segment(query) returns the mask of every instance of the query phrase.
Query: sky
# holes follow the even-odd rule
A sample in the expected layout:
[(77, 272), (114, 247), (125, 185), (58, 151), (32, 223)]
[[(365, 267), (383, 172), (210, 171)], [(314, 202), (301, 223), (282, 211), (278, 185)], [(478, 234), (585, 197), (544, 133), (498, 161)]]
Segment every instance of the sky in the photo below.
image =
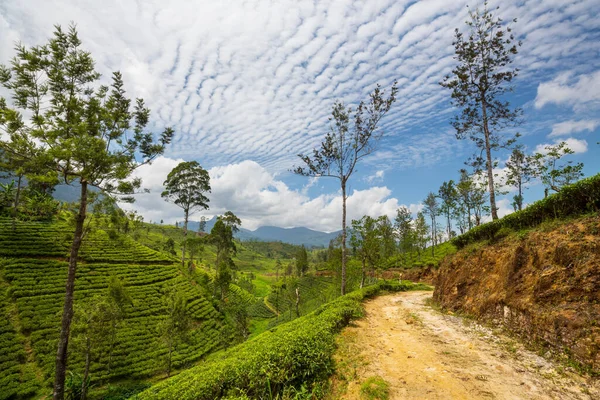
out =
[[(97, 1), (79, 0), (0, 0), (0, 63), (6, 64), (15, 55), (14, 46), (18, 41), (28, 46), (46, 43), (55, 26), (75, 22), (84, 48), (90, 51), (105, 83), (114, 71), (121, 71), (130, 97), (143, 97), (152, 111), (151, 128), (158, 133), (168, 125), (175, 129), (175, 138), (162, 157), (135, 172), (152, 193), (139, 196), (133, 207), (148, 220), (170, 223), (182, 218), (182, 210), (161, 200), (162, 183), (170, 170), (182, 161), (197, 160), (211, 175), (210, 210), (192, 215), (192, 219), (234, 211), (249, 230), (265, 225), (285, 227), (303, 226), (324, 231), (337, 231), (341, 225), (341, 196), (338, 180), (328, 178), (312, 179), (294, 175), (288, 170), (301, 163), (297, 156), (318, 146), (328, 129), (328, 118), (335, 99), (353, 106), (367, 97), (377, 83), (388, 89), (396, 79), (399, 87), (398, 100), (380, 125), (383, 136), (374, 153), (362, 161), (349, 184), (348, 221), (366, 214), (392, 216), (402, 204), (417, 213), (428, 192), (436, 192), (444, 180), (459, 179), (459, 170), (475, 149), (472, 142), (456, 140), (450, 120), (457, 111), (450, 104), (450, 91), (438, 84), (456, 65), (452, 43), (455, 27), (464, 31), (469, 9), (481, 6), (481, 2), (457, 0), (373, 0), (365, 1), (245, 0)], [(600, 172), (600, 0), (490, 0), (490, 8), (501, 7), (494, 13), (507, 21), (523, 44), (513, 62), (520, 71), (507, 100), (524, 111), (520, 142), (529, 154), (564, 140), (576, 152), (569, 160), (584, 163), (586, 177)], [(525, 193), (526, 204), (543, 197), (541, 184), (532, 183)], [(499, 199), (500, 216), (511, 211), (511, 193)], [(498, 151), (499, 175), (509, 153)]]

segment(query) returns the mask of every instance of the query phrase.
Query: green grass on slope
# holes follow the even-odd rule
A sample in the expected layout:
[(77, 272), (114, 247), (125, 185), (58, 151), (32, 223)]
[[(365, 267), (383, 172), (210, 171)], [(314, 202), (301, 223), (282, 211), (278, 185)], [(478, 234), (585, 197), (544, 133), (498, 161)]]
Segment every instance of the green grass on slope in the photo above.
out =
[[(175, 289), (185, 295), (194, 323), (194, 329), (189, 340), (176, 348), (173, 361), (175, 368), (187, 367), (210, 352), (229, 344), (231, 331), (223, 317), (206, 297), (200, 286), (183, 274), (172, 256), (146, 247), (125, 236), (113, 239), (101, 230), (88, 235), (82, 247), (75, 283), (75, 305), (80, 305), (106, 293), (109, 277), (114, 276), (123, 282), (133, 302), (125, 307), (126, 317), (119, 327), (112, 356), (110, 375), (107, 371), (106, 348), (97, 349), (101, 356), (92, 358), (91, 371), (93, 381), (149, 377), (165, 370), (166, 345), (158, 337), (158, 326), (166, 317), (166, 292)], [(57, 339), (59, 334), (67, 271), (66, 255), (70, 231), (65, 223), (18, 223), (16, 232), (12, 231), (9, 219), (0, 219), (0, 313), (0, 369), (3, 373), (0, 379), (0, 399), (19, 396), (26, 398), (37, 388), (26, 371), (42, 371), (45, 386), (49, 387), (53, 373)], [(79, 373), (83, 372), (83, 353), (74, 346), (70, 346), (69, 370)], [(31, 343), (32, 349), (26, 353), (23, 341), (19, 337)], [(6, 318), (9, 308), (13, 314), (16, 325)]]
[(332, 356), (335, 347), (334, 340), (335, 334), (351, 320), (362, 315), (361, 301), (384, 290), (401, 291), (426, 288), (409, 282), (398, 283), (383, 282), (383, 283), (350, 293), (327, 304), (305, 316), (261, 334), (246, 342), (210, 357), (202, 364), (185, 371), (174, 377), (166, 380), (132, 398), (139, 400), (177, 399), (182, 400), (210, 400), (224, 397), (235, 398), (275, 398), (303, 385), (311, 389), (314, 384), (324, 379), (331, 374), (333, 369)]

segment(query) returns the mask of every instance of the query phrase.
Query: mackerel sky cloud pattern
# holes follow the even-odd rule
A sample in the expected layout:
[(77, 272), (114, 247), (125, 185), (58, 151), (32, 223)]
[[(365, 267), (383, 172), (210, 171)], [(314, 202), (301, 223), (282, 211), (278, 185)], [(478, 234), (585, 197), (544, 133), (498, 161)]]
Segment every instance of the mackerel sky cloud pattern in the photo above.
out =
[[(381, 125), (386, 134), (380, 151), (367, 161), (362, 182), (379, 171), (385, 171), (385, 184), (396, 190), (392, 172), (430, 166), (448, 158), (461, 156), (461, 163), (472, 152), (467, 143), (456, 142), (448, 122), (452, 114), (448, 93), (437, 84), (454, 66), (452, 41), (454, 28), (463, 27), (468, 15), (467, 5), (476, 6), (476, 1), (421, 0), (317, 1), (293, 0), (147, 1), (3, 0), (0, 4), (0, 63), (5, 63), (14, 55), (13, 43), (18, 40), (29, 46), (46, 42), (55, 24), (67, 25), (75, 20), (85, 47), (91, 51), (105, 80), (114, 69), (122, 71), (129, 95), (143, 97), (151, 109), (154, 127), (173, 126), (177, 136), (165, 155), (172, 159), (197, 159), (206, 169), (252, 160), (273, 174), (285, 173), (297, 160), (296, 155), (317, 146), (327, 128), (331, 105), (336, 98), (354, 105), (371, 91), (377, 82), (388, 88), (396, 78), (400, 89), (397, 103)], [(598, 113), (598, 90), (585, 92), (589, 98), (583, 106), (571, 94), (583, 85), (598, 87), (600, 66), (599, 0), (490, 1), (490, 8), (501, 4), (500, 16), (519, 17), (515, 29), (524, 44), (514, 64), (521, 69), (515, 101), (538, 113), (528, 122), (549, 134), (554, 124), (576, 120), (593, 120)], [(553, 119), (544, 114), (548, 108), (562, 105), (567, 107)], [(416, 198), (402, 202), (419, 202)]]

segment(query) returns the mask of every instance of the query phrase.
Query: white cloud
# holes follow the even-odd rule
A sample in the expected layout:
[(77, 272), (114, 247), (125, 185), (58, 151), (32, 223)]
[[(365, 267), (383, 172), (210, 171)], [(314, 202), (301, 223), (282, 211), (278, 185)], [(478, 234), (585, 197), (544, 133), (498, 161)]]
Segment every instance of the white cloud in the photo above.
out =
[(566, 142), (568, 148), (572, 150), (576, 154), (585, 153), (588, 148), (588, 144), (586, 140), (582, 140), (574, 138), (569, 138), (565, 139), (557, 139), (552, 143), (538, 144), (535, 149), (533, 153), (539, 153), (544, 154), (548, 153), (546, 147), (556, 145), (562, 142)]
[(596, 129), (600, 124), (599, 120), (571, 120), (558, 123), (553, 125), (552, 130), (548, 137), (555, 137), (569, 135), (573, 133), (588, 131), (592, 131)]
[(371, 183), (375, 181), (382, 181), (384, 177), (385, 173), (384, 170), (378, 170), (372, 175), (370, 175), (366, 177), (366, 181), (369, 183)]
[[(341, 229), (341, 214), (342, 200), (340, 194), (322, 194), (313, 198), (308, 197), (303, 191), (292, 190), (283, 182), (277, 179), (263, 167), (254, 161), (245, 160), (239, 163), (216, 167), (209, 169), (211, 180), (210, 209), (197, 215), (213, 216), (231, 210), (242, 219), (244, 228), (253, 229), (265, 225), (288, 227), (302, 226), (323, 231), (335, 231)], [(147, 220), (172, 222), (181, 218), (182, 213), (179, 208), (161, 199), (162, 184), (170, 170), (181, 161), (160, 156), (153, 164), (141, 167), (135, 174), (144, 180), (144, 186), (152, 190), (151, 194), (138, 194), (136, 204), (122, 206), (127, 209), (136, 208)], [(386, 215), (393, 218), (400, 204), (396, 198), (391, 197), (391, 191), (386, 187), (375, 186), (364, 190), (355, 190), (348, 196), (348, 223), (365, 215), (377, 216)], [(422, 205), (410, 204), (409, 209), (413, 212), (421, 211)]]
[(593, 73), (576, 76), (571, 72), (562, 73), (551, 81), (542, 83), (538, 86), (537, 95), (535, 101), (535, 106), (538, 110), (547, 104), (567, 105), (576, 108), (580, 108), (591, 103), (596, 105), (600, 100), (600, 70)]
[[(177, 134), (166, 154), (172, 158), (198, 159), (208, 166), (225, 165), (252, 158), (270, 171), (285, 171), (296, 159), (296, 153), (312, 150), (327, 128), (327, 120), (334, 98), (356, 104), (379, 82), (386, 87), (396, 78), (400, 83), (399, 101), (382, 124), (386, 133), (392, 135), (412, 130), (417, 132), (413, 138), (394, 136), (392, 152), (401, 150), (387, 160), (399, 161), (393, 168), (421, 165), (454, 152), (442, 143), (427, 145), (419, 138), (422, 128), (446, 123), (450, 104), (449, 93), (437, 84), (454, 64), (452, 42), (455, 27), (464, 28), (469, 0), (450, 1), (442, 0), (386, 0), (363, 2), (348, 0), (315, 1), (310, 0), (252, 1), (149, 1), (139, 2), (75, 0), (3, 0), (0, 9), (0, 62), (5, 63), (13, 56), (12, 41), (20, 40), (26, 45), (44, 44), (57, 23), (66, 26), (71, 21), (77, 22), (84, 47), (90, 50), (105, 81), (113, 70), (122, 70), (129, 95), (144, 97), (152, 111), (152, 122), (158, 129), (173, 125)], [(544, 79), (558, 67), (584, 65), (595, 69), (599, 42), (596, 28), (597, 0), (525, 2), (521, 0), (504, 0), (498, 13), (508, 21), (518, 15), (515, 32), (526, 40), (516, 60), (524, 76), (535, 74), (536, 79)], [(598, 79), (582, 78), (566, 95), (544, 96), (547, 84), (540, 85), (539, 104), (572, 98), (574, 93), (583, 98), (595, 96)], [(552, 94), (566, 88), (567, 81), (550, 84)], [(491, 0), (490, 8), (501, 2)]]

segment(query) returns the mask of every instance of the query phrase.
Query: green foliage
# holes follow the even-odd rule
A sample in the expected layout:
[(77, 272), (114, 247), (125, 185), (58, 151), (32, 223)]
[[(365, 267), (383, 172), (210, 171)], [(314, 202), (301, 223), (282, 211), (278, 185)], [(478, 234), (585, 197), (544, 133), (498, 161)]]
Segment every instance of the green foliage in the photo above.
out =
[(560, 192), (533, 203), (523, 210), (508, 215), (499, 220), (484, 224), (474, 228), (466, 233), (453, 239), (452, 243), (460, 249), (470, 243), (482, 240), (493, 240), (502, 228), (506, 228), (518, 231), (522, 229), (534, 227), (546, 221), (580, 215), (592, 212), (597, 212), (600, 208), (600, 173), (571, 185), (563, 187)]
[(167, 178), (163, 184), (165, 189), (160, 195), (166, 200), (182, 208), (187, 215), (195, 209), (208, 209), (209, 199), (203, 194), (211, 190), (209, 182), (210, 179), (207, 171), (203, 168), (194, 160), (189, 162), (181, 162), (168, 174)]
[(562, 142), (556, 145), (545, 147), (545, 152), (535, 154), (528, 159), (534, 175), (540, 178), (543, 184), (549, 189), (559, 192), (565, 186), (573, 183), (583, 176), (583, 164), (579, 163), (573, 164), (571, 160), (562, 165), (558, 165), (559, 160), (566, 155), (574, 154), (574, 151), (567, 147), (567, 142)]
[(384, 379), (379, 376), (375, 376), (367, 378), (362, 384), (360, 388), (361, 398), (367, 400), (387, 400), (389, 397), (389, 385)]
[[(352, 320), (362, 315), (361, 300), (374, 296), (381, 290), (379, 286), (375, 285), (339, 298), (323, 306), (312, 313), (259, 335), (253, 339), (210, 357), (202, 364), (158, 384), (134, 397), (138, 400), (157, 399), (203, 400), (232, 396), (236, 398), (274, 398), (295, 388), (299, 390), (304, 385), (309, 392), (315, 385), (331, 374), (333, 366), (332, 355), (335, 348), (334, 335)], [(397, 290), (410, 290), (415, 286), (406, 282), (401, 284), (396, 282), (391, 287)]]
[(303, 276), (308, 270), (309, 265), (308, 258), (308, 254), (304, 245), (302, 245), (296, 254), (296, 275), (299, 276)]
[(470, 19), (466, 22), (467, 28), (466, 34), (456, 29), (453, 43), (458, 64), (439, 84), (452, 91), (452, 104), (461, 110), (460, 114), (456, 115), (452, 122), (457, 139), (471, 139), (479, 149), (469, 163), (477, 170), (484, 169), (487, 175), (492, 216), (495, 221), (497, 217), (495, 194), (496, 189), (493, 178), (493, 169), (495, 165), (492, 152), (511, 146), (519, 135), (506, 139), (504, 129), (519, 125), (521, 109), (511, 109), (510, 104), (502, 98), (505, 93), (512, 91), (512, 82), (518, 73), (518, 69), (511, 68), (511, 64), (520, 44), (515, 38), (511, 28), (505, 24), (488, 9), (486, 0), (483, 11), (478, 9), (469, 12)]
[[(100, 307), (108, 296), (121, 306), (114, 311), (124, 316), (117, 326), (111, 351), (111, 340), (99, 340), (92, 352), (90, 375), (92, 384), (125, 378), (144, 378), (164, 371), (163, 364), (156, 362), (166, 357), (169, 348), (164, 342), (156, 343), (158, 327), (167, 319), (168, 309), (165, 294), (174, 288), (187, 299), (187, 309), (192, 321), (192, 327), (188, 341), (179, 344), (173, 354), (173, 368), (186, 367), (208, 354), (227, 345), (230, 339), (228, 323), (207, 298), (201, 286), (182, 275), (173, 258), (166, 254), (149, 249), (124, 234), (112, 240), (105, 232), (97, 230), (86, 236), (81, 255), (86, 262), (79, 265), (75, 285), (75, 312), (89, 304), (101, 308), (103, 317), (107, 315), (105, 307)], [(29, 335), (33, 351), (31, 355), (39, 370), (29, 371), (23, 345), (9, 325), (5, 328), (3, 322), (9, 323), (8, 319), (0, 318), (0, 365), (4, 362), (2, 353), (14, 358), (14, 364), (7, 364), (6, 380), (0, 379), (0, 393), (24, 393), (22, 397), (29, 397), (41, 388), (35, 374), (41, 371), (43, 380), (49, 379), (54, 369), (58, 331), (67, 274), (67, 263), (63, 260), (67, 254), (69, 226), (63, 223), (27, 222), (19, 221), (13, 233), (10, 219), (0, 218), (0, 256), (13, 258), (0, 258), (0, 289), (10, 303), (14, 314), (18, 317), (20, 331)], [(84, 369), (84, 349), (76, 343), (81, 337), (79, 327), (73, 326), (72, 347), (69, 353), (69, 369), (80, 374)], [(8, 310), (8, 304), (0, 302), (0, 311)], [(111, 354), (111, 370), (107, 371), (108, 355)], [(112, 336), (110, 332), (103, 336), (108, 339)]]
[[(26, 355), (23, 344), (17, 333), (15, 328), (11, 321), (10, 309), (8, 301), (3, 294), (0, 298), (0, 369), (2, 372), (0, 375), (0, 400), (4, 400), (18, 398), (27, 398), (33, 396), (39, 388), (39, 383), (34, 374), (28, 371), (25, 364), (26, 359)], [(0, 289), (4, 289), (4, 287), (0, 278)]]

